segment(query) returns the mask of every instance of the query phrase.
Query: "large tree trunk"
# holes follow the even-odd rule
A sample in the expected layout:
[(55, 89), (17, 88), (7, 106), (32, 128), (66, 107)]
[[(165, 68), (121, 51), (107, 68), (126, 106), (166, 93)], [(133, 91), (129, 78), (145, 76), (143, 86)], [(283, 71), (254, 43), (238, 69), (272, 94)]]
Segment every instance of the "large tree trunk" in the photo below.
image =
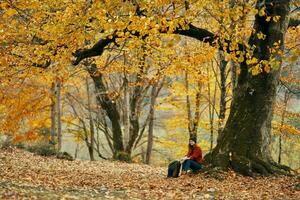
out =
[[(274, 69), (269, 73), (264, 71), (253, 77), (249, 71), (250, 66), (243, 62), (241, 65), (241, 72), (231, 106), (231, 111), (221, 138), (211, 154), (206, 157), (214, 166), (218, 166), (224, 168), (232, 167), (234, 170), (246, 175), (252, 175), (256, 173), (264, 174), (283, 173), (285, 168), (275, 163), (271, 157), (270, 148), (269, 148), (271, 132), (271, 123), (273, 112), (273, 105), (276, 95), (276, 88), (280, 69)], [(258, 1), (258, 10), (265, 6), (269, 16), (281, 16), (278, 22), (271, 21), (267, 22), (266, 17), (257, 15), (255, 19), (254, 30), (256, 31), (250, 36), (249, 45), (256, 46), (253, 56), (259, 60), (270, 60), (271, 56), (275, 57), (279, 63), (277, 67), (281, 67), (281, 56), (277, 54), (273, 55), (269, 52), (269, 48), (274, 46), (275, 42), (280, 43), (280, 50), (283, 51), (284, 47), (284, 37), (289, 20), (288, 15), (290, 8), (290, 1)], [(258, 39), (256, 34), (261, 32), (267, 36), (264, 40)]]
[(106, 88), (104, 84), (102, 74), (97, 72), (97, 68), (95, 64), (92, 64), (89, 70), (90, 75), (94, 82), (97, 95), (96, 100), (97, 98), (97, 102), (106, 113), (106, 115), (109, 119), (110, 120), (112, 129), (113, 145), (114, 152), (113, 153), (113, 158), (119, 160), (125, 160), (128, 158), (123, 158), (124, 156), (124, 152), (123, 139), (121, 126), (120, 121), (120, 115), (117, 109), (116, 101), (115, 103), (108, 95), (107, 89)]

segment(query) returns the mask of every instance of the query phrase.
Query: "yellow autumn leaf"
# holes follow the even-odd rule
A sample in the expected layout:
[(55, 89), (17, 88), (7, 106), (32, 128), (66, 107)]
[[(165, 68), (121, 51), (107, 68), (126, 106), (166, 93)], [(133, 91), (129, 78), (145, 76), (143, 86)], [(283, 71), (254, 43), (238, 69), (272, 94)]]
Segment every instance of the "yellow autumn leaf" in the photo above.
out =
[(247, 59), (246, 63), (249, 65), (252, 65), (258, 63), (258, 59), (254, 57), (250, 58), (252, 59)]
[(11, 9), (6, 10), (5, 15), (8, 17), (10, 17), (18, 13), (15, 9), (9, 8)]
[(270, 65), (265, 65), (264, 67), (264, 71), (268, 73), (272, 70), (271, 69)]
[(264, 6), (263, 9), (262, 7), (259, 11), (259, 16), (265, 16), (266, 15)]
[(254, 76), (259, 74), (263, 71), (262, 70), (259, 64), (256, 65), (256, 66), (251, 69), (251, 74)]
[(244, 56), (242, 54), (240, 57), (239, 55), (238, 62), (241, 63), (244, 61)]
[(280, 16), (275, 16), (272, 18), (274, 22), (278, 22), (280, 20)]
[(263, 40), (266, 38), (266, 34), (265, 36), (262, 32), (258, 32), (260, 33), (257, 33), (257, 38)]

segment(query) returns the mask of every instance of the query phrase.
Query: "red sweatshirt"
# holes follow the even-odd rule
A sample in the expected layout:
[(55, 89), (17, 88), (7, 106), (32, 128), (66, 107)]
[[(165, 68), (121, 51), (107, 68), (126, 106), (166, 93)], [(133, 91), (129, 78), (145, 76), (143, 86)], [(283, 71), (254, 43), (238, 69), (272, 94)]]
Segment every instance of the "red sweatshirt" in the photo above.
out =
[(187, 156), (188, 157), (191, 159), (196, 161), (197, 162), (201, 164), (203, 163), (202, 155), (202, 151), (199, 145), (195, 144), (194, 148), (189, 149)]

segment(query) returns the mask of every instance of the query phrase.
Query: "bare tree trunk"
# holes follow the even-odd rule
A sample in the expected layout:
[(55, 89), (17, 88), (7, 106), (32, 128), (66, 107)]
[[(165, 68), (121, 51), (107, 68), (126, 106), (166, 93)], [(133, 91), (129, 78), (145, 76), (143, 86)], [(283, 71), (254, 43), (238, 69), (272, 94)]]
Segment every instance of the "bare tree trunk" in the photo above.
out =
[[(211, 86), (209, 80), (207, 85), (208, 89), (208, 93), (209, 107), (209, 113), (210, 129), (210, 152), (211, 152), (213, 148), (214, 136), (214, 119), (215, 111), (216, 94), (217, 85), (215, 83), (214, 92), (214, 93), (212, 97), (211, 96)], [(207, 70), (208, 76), (210, 76), (210, 73), (208, 67)]]
[(282, 147), (282, 137), (283, 133), (282, 128), (284, 124), (286, 111), (287, 108), (287, 104), (289, 99), (289, 92), (287, 89), (284, 94), (284, 105), (283, 109), (284, 109), (282, 113), (281, 120), (280, 128), (279, 143), (278, 161), (279, 164), (281, 164)]
[(154, 121), (155, 105), (156, 101), (156, 97), (157, 83), (154, 84), (151, 91), (150, 110), (150, 118), (148, 130), (148, 136), (147, 147), (145, 163), (148, 164), (150, 164), (150, 160), (153, 146), (153, 137)]
[(77, 159), (79, 150), (79, 144), (77, 142), (74, 155), (74, 159)]
[(97, 72), (97, 68), (95, 64), (92, 64), (89, 69), (89, 73), (94, 82), (96, 90), (97, 95), (96, 100), (97, 98), (97, 102), (105, 112), (105, 114), (109, 119), (111, 123), (112, 129), (113, 153), (113, 158), (119, 160), (123, 160), (124, 153), (123, 136), (120, 121), (120, 116), (119, 112), (117, 108), (116, 102), (111, 99), (108, 95), (107, 90), (103, 81), (103, 76), (102, 74)]
[(144, 81), (143, 76), (146, 72), (147, 67), (145, 61), (146, 60), (145, 47), (142, 47), (143, 53), (141, 56), (139, 71), (136, 77), (136, 81), (135, 81), (137, 85), (134, 87), (133, 92), (131, 96), (129, 105), (130, 105), (129, 109), (130, 113), (130, 118), (129, 116), (130, 121), (129, 136), (129, 140), (127, 146), (125, 150), (128, 155), (130, 156), (133, 149), (135, 143), (139, 136), (140, 128), (139, 120), (142, 107), (141, 108), (143, 97), (143, 92), (147, 92), (147, 90), (143, 91), (144, 87), (142, 86)]
[[(75, 106), (71, 100), (70, 103), (69, 101), (70, 105), (70, 106), (73, 111), (73, 112), (81, 124), (82, 126), (80, 127), (79, 125), (79, 127), (83, 133), (84, 134), (79, 136), (85, 141), (85, 142), (87, 149), (88, 147), (89, 155), (91, 155), (91, 148), (90, 148), (91, 146), (89, 137), (90, 137), (88, 128), (85, 122), (85, 118), (80, 115), (76, 109)], [(68, 96), (67, 97), (68, 99)]]
[[(144, 156), (148, 153), (147, 152), (146, 153), (143, 145), (141, 148), (141, 154), (140, 152), (141, 158), (143, 163), (146, 163), (146, 156)], [(139, 155), (139, 154), (138, 153), (138, 155)]]
[(90, 160), (93, 161), (95, 160), (94, 155), (94, 144), (95, 134), (94, 123), (92, 113), (91, 107), (92, 101), (91, 103), (90, 88), (88, 78), (87, 76), (86, 78), (86, 88), (87, 92), (88, 108), (89, 118), (90, 134), (90, 141), (88, 147), (89, 154), (90, 156)]
[(223, 128), (224, 120), (225, 120), (226, 106), (226, 69), (227, 61), (225, 61), (225, 58), (223, 52), (219, 52), (220, 63), (219, 67), (220, 71), (220, 98), (219, 111), (218, 130), (218, 137), (217, 141), (219, 141), (220, 140)]
[(192, 127), (192, 122), (191, 105), (189, 91), (189, 81), (188, 72), (186, 69), (185, 74), (185, 81), (186, 97), (186, 105), (188, 121), (188, 125), (189, 137), (191, 138), (193, 134)]
[(278, 163), (281, 164), (281, 160), (282, 148), (282, 131), (280, 131), (279, 140), (279, 146), (278, 159)]
[(197, 94), (196, 92), (195, 107), (195, 113), (194, 118), (192, 124), (193, 125), (192, 128), (192, 132), (196, 139), (197, 139), (197, 134), (199, 122), (201, 114), (200, 111), (200, 102), (202, 86), (201, 81), (198, 81), (197, 85), (198, 89)]
[(125, 150), (127, 146), (127, 145), (129, 141), (129, 127), (130, 123), (129, 116), (129, 109), (128, 111), (129, 105), (129, 93), (128, 82), (125, 72), (124, 74), (124, 79), (123, 77), (124, 83), (124, 98), (123, 115), (123, 124), (124, 134), (124, 138)]
[(201, 92), (202, 86), (201, 81), (198, 81), (197, 84), (197, 90), (195, 98), (195, 111), (196, 112), (192, 113), (191, 108), (191, 101), (189, 93), (189, 79), (188, 72), (186, 69), (185, 74), (185, 80), (186, 98), (186, 105), (188, 121), (188, 126), (189, 138), (192, 138), (197, 140), (197, 134), (198, 126), (200, 118), (201, 113), (200, 112), (200, 106)]
[(60, 152), (62, 147), (62, 133), (61, 116), (61, 82), (62, 81), (58, 80), (57, 85), (57, 141), (58, 139), (57, 151)]
[(113, 145), (112, 136), (110, 135), (110, 131), (106, 121), (104, 112), (101, 107), (100, 109), (99, 107), (97, 114), (97, 122), (98, 120), (97, 125), (98, 127), (102, 125), (101, 124), (103, 125), (103, 130), (102, 130), (104, 134), (109, 147), (113, 155), (114, 155), (114, 150), (115, 152)]
[(51, 88), (51, 94), (52, 92), (51, 97), (51, 128), (50, 132), (51, 136), (50, 143), (51, 144), (55, 145), (56, 141), (55, 139), (56, 131), (56, 85), (53, 81)]

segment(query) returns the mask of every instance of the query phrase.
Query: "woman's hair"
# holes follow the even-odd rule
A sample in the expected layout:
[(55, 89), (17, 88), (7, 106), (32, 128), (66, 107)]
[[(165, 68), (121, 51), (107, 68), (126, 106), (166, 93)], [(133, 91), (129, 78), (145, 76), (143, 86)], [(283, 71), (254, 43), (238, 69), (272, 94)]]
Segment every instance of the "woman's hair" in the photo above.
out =
[(188, 144), (188, 150), (190, 150), (194, 148), (195, 146), (196, 145), (191, 146), (193, 145)]
[(189, 139), (189, 142), (191, 140), (195, 142), (196, 143), (197, 143), (197, 139), (196, 135), (191, 135)]
[(190, 145), (190, 141), (194, 141), (196, 145), (196, 142), (197, 144), (196, 137), (195, 135), (191, 135), (189, 139), (188, 150), (190, 150), (194, 148), (194, 146)]

